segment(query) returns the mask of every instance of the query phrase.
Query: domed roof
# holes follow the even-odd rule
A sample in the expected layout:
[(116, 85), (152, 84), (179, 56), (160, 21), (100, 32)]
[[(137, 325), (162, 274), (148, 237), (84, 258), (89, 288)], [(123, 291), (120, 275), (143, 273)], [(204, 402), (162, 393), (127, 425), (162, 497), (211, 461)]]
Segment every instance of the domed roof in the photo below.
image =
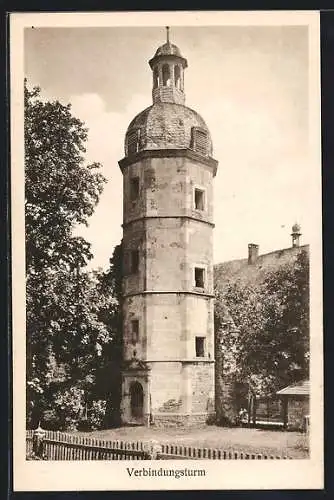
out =
[(127, 155), (127, 145), (131, 136), (139, 137), (139, 143), (136, 152), (144, 150), (171, 149), (183, 149), (192, 148), (193, 138), (193, 127), (199, 129), (205, 141), (206, 156), (212, 156), (212, 143), (209, 130), (203, 118), (195, 111), (183, 105), (172, 103), (155, 103), (137, 115), (131, 122), (127, 130), (125, 142), (125, 150)]
[(166, 42), (166, 43), (159, 47), (156, 52), (154, 57), (169, 55), (173, 55), (175, 56), (182, 57), (180, 50), (176, 45), (169, 43), (171, 42)]
[(295, 223), (292, 227), (292, 232), (295, 233), (300, 233), (301, 229), (301, 226), (297, 223)]

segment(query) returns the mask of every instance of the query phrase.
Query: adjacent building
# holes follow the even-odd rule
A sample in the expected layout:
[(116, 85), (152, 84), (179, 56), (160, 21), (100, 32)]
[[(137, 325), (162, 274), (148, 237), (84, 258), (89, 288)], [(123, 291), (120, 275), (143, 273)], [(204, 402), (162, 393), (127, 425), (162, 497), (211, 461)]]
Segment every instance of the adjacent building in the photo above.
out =
[(309, 422), (310, 405), (309, 404), (310, 388), (308, 380), (303, 380), (288, 386), (278, 391), (277, 395), (282, 402), (283, 410), (283, 419), (284, 427), (290, 430), (299, 430), (308, 428)]
[[(226, 370), (222, 368), (224, 364), (224, 353), (225, 347), (222, 343), (221, 332), (217, 331), (215, 335), (215, 376), (216, 412), (218, 420), (224, 424), (236, 422), (241, 408), (247, 408), (252, 422), (269, 419), (273, 423), (278, 421), (287, 423), (287, 408), (280, 401), (276, 396), (271, 400), (260, 400), (254, 401), (254, 396), (249, 393), (247, 385), (236, 381), (233, 366)], [(260, 255), (259, 244), (250, 243), (245, 258), (233, 260), (214, 265), (214, 275), (215, 289), (223, 292), (228, 284), (239, 284), (254, 287), (262, 283), (269, 272), (277, 272), (285, 266), (296, 262), (299, 255), (303, 252), (309, 259), (309, 245), (301, 245), (301, 227), (297, 224), (293, 224), (291, 234), (291, 246)], [(230, 336), (238, 335), (238, 330), (228, 310), (225, 310), (224, 327), (230, 332)], [(229, 347), (229, 358), (233, 360), (233, 348)], [(292, 409), (289, 414), (291, 420), (293, 411)], [(290, 406), (297, 405), (291, 401)]]

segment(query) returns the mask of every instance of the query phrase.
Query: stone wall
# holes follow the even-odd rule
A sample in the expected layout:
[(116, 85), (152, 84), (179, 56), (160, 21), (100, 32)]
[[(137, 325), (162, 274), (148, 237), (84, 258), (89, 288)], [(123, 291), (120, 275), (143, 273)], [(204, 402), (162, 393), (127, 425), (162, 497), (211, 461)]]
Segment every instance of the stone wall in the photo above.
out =
[(157, 415), (161, 419), (165, 414), (165, 419), (172, 415), (174, 419), (186, 415), (201, 415), (204, 420), (214, 412), (214, 392), (213, 388), (214, 378), (214, 363), (204, 362), (167, 362), (151, 363), (151, 378), (150, 382), (151, 400), (151, 411), (154, 422)]
[(204, 427), (207, 423), (208, 419), (208, 415), (206, 413), (197, 415), (193, 414), (171, 414), (167, 415), (161, 414), (157, 414), (154, 416), (153, 425), (158, 428), (173, 427), (197, 427)]
[(304, 417), (309, 414), (309, 398), (304, 396), (296, 397), (298, 396), (289, 396), (288, 401), (288, 430), (302, 430), (304, 426)]
[(146, 223), (146, 253), (144, 257), (146, 269), (146, 289), (153, 291), (195, 291), (194, 272), (195, 266), (203, 267), (205, 271), (205, 292), (212, 294), (213, 290), (212, 241), (212, 228), (197, 221), (186, 219), (162, 219), (156, 218)]
[[(150, 411), (153, 421), (192, 425), (199, 422), (204, 422), (214, 410), (214, 347), (213, 314), (212, 218), (213, 214), (212, 191), (212, 168), (185, 157), (152, 157), (133, 164), (124, 169), (124, 269), (128, 267), (126, 252), (137, 249), (139, 253), (139, 272), (125, 274), (123, 281), (124, 352), (126, 361), (136, 357), (150, 367), (150, 375), (147, 389)], [(131, 200), (129, 185), (132, 176), (139, 178), (139, 195), (137, 200)], [(195, 209), (195, 188), (204, 191), (204, 210)], [(195, 286), (195, 267), (204, 268), (204, 287)], [(131, 335), (131, 323), (134, 319), (139, 321), (139, 342), (133, 343)], [(196, 337), (204, 337), (204, 355), (200, 357), (196, 351)]]
[[(123, 190), (124, 194), (123, 205), (123, 220), (125, 224), (132, 220), (145, 216), (172, 216), (182, 215), (192, 216), (212, 222), (213, 206), (212, 167), (204, 164), (199, 164), (185, 157), (168, 157), (156, 158), (144, 158), (128, 166), (123, 173)], [(194, 186), (203, 187), (206, 191), (206, 208), (203, 212), (194, 208)], [(139, 197), (135, 200), (131, 200), (130, 191), (130, 181), (132, 177), (139, 177)]]
[[(147, 318), (146, 311), (146, 297), (139, 295), (127, 297), (124, 301), (123, 306), (124, 315), (123, 313), (123, 331), (124, 359), (129, 360), (135, 357), (139, 359), (146, 359), (147, 349), (147, 336), (143, 334), (146, 330), (146, 322)], [(132, 320), (138, 320), (139, 328), (139, 333), (137, 342), (133, 342), (132, 331)]]
[(192, 397), (191, 406), (192, 414), (206, 413), (212, 415), (214, 412), (214, 363), (199, 362), (191, 366), (192, 368), (191, 385)]
[(182, 368), (181, 363), (175, 361), (165, 362), (161, 361), (161, 362), (150, 363), (151, 369), (150, 387), (151, 401), (151, 412), (154, 416), (155, 413), (179, 413), (185, 411), (184, 404), (185, 406), (184, 395), (184, 390), (182, 386)]

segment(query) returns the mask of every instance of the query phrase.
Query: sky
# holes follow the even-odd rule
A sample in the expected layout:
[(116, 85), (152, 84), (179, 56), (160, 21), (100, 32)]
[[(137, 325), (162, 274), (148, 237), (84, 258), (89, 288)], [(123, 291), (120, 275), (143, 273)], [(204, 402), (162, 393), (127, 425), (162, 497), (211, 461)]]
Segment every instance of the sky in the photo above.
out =
[[(291, 246), (291, 226), (297, 221), (302, 227), (302, 243), (308, 243), (311, 234), (312, 204), (310, 185), (309, 123), (308, 94), (308, 26), (245, 26), (171, 27), (170, 36), (188, 62), (185, 77), (186, 104), (201, 114), (208, 126), (213, 140), (213, 156), (219, 163), (214, 183), (214, 263), (246, 257), (248, 243), (258, 243), (261, 254)], [(102, 171), (108, 181), (88, 228), (78, 228), (77, 232), (91, 242), (94, 256), (91, 266), (107, 267), (114, 247), (122, 239), (122, 176), (117, 162), (124, 156), (124, 139), (127, 127), (134, 116), (151, 104), (152, 76), (148, 61), (165, 39), (165, 27), (132, 27), (86, 28), (25, 28), (25, 74), (30, 85), (39, 85), (45, 99), (58, 99), (64, 104), (71, 103), (73, 114), (88, 126), (87, 161), (99, 161), (103, 166)]]

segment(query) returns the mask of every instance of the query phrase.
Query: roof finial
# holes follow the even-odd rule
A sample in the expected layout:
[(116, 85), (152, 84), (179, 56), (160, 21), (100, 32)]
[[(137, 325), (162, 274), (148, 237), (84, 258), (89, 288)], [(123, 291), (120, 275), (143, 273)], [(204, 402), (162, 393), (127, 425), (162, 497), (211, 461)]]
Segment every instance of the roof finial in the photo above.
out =
[(168, 26), (166, 26), (166, 33), (167, 43), (169, 44), (170, 42), (169, 37), (169, 33), (170, 27)]

